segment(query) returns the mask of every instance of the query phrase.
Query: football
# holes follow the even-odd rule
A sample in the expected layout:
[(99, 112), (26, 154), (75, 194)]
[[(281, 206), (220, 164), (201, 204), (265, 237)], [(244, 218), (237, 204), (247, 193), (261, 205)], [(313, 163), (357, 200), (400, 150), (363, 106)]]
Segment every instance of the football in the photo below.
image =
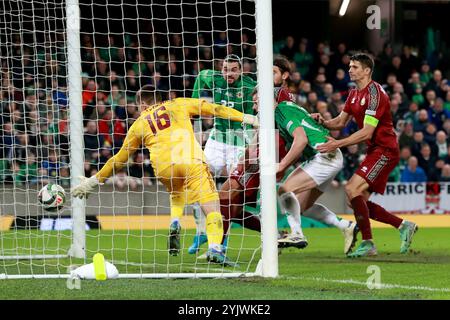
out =
[(57, 184), (49, 183), (40, 190), (38, 194), (38, 201), (42, 204), (44, 209), (48, 211), (55, 211), (60, 209), (64, 206), (66, 198), (64, 188)]

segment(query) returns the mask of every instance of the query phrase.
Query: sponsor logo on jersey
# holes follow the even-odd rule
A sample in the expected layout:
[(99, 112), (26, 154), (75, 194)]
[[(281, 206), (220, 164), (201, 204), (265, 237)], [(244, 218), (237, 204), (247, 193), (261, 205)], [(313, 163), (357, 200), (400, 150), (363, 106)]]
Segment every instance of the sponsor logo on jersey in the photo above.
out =
[(242, 92), (238, 91), (240, 92), (237, 92), (236, 97), (240, 99), (244, 96), (243, 95)]
[(360, 169), (365, 173), (366, 173), (368, 168), (365, 166)]
[(354, 104), (356, 99), (355, 96), (351, 101), (352, 104)]

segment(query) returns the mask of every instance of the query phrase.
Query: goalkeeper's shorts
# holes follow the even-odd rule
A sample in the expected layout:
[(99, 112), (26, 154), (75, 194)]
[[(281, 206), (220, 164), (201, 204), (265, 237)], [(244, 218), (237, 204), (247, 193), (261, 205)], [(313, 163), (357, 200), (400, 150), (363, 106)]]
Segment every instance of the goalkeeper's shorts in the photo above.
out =
[(219, 201), (219, 196), (214, 181), (208, 167), (205, 163), (199, 163), (187, 164), (182, 163), (178, 164), (174, 164), (164, 169), (160, 173), (156, 169), (158, 179), (163, 183), (170, 195), (172, 203), (176, 205), (183, 205), (195, 203), (195, 202), (204, 203), (212, 201)]

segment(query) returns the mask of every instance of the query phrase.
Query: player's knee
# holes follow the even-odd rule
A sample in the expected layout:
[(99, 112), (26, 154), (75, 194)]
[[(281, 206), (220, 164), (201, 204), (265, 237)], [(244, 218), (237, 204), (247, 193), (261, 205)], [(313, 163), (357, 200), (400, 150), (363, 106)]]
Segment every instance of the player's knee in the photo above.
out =
[(348, 199), (350, 200), (358, 196), (362, 195), (362, 193), (357, 186), (351, 183), (347, 183), (349, 184), (345, 185), (345, 191)]
[(289, 192), (288, 188), (285, 187), (285, 185), (283, 185), (279, 187), (278, 192), (278, 196), (280, 196), (284, 194)]

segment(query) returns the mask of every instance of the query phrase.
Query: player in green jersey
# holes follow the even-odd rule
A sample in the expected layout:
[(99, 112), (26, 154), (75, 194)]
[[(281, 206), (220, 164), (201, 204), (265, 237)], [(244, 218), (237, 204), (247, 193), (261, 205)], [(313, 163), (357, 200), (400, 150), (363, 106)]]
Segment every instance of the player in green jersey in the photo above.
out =
[[(344, 250), (346, 254), (352, 250), (356, 241), (356, 235), (359, 230), (356, 223), (341, 218), (321, 204), (315, 202), (325, 190), (343, 166), (343, 157), (339, 148), (334, 152), (326, 154), (319, 153), (315, 148), (319, 145), (327, 141), (328, 130), (323, 127), (313, 120), (307, 110), (290, 101), (282, 101), (278, 105), (275, 101), (275, 115), (276, 127), (286, 144), (287, 153), (280, 161), (277, 172), (277, 181), (281, 180), (289, 167), (297, 162), (301, 156), (306, 160), (290, 174), (280, 187), (278, 191), (279, 199), (283, 210), (288, 214), (287, 219), (291, 229), (291, 234), (278, 240), (281, 247), (293, 245), (301, 248), (307, 246), (307, 241), (303, 234), (300, 215), (311, 218), (331, 226), (335, 226), (343, 232), (345, 240)], [(259, 104), (255, 93), (254, 98), (255, 105)]]
[[(202, 70), (197, 77), (194, 86), (192, 98), (200, 98), (205, 92), (211, 96), (214, 103), (221, 104), (247, 114), (254, 114), (253, 106), (252, 95), (256, 82), (251, 78), (242, 74), (242, 66), (240, 58), (233, 54), (225, 57), (221, 71), (209, 70)], [(213, 128), (206, 143), (204, 153), (211, 172), (216, 176), (227, 176), (238, 163), (240, 157), (244, 154), (245, 150), (247, 135), (247, 130), (242, 130), (242, 126), (226, 119), (215, 118)], [(193, 243), (187, 251), (192, 254), (197, 252), (200, 245), (207, 242), (205, 220), (198, 206), (194, 206), (194, 214), (197, 230)]]
[[(212, 96), (214, 103), (221, 104), (247, 114), (254, 114), (252, 98), (252, 93), (256, 84), (254, 80), (247, 76), (242, 75), (241, 66), (241, 62), (238, 56), (234, 55), (228, 55), (224, 60), (221, 72), (213, 70), (202, 70), (196, 79), (194, 86), (192, 98), (200, 98), (203, 91), (209, 91)], [(237, 163), (245, 148), (246, 142), (245, 132), (242, 129), (241, 124), (226, 119), (214, 118), (214, 126), (205, 145), (205, 155), (212, 172), (216, 175), (226, 176)]]
[(277, 180), (282, 178), (286, 170), (302, 156), (305, 161), (291, 173), (281, 186), (278, 191), (281, 206), (291, 215), (287, 217), (291, 219), (296, 223), (291, 224), (292, 233), (285, 238), (278, 240), (282, 242), (298, 241), (298, 238), (305, 238), (301, 229), (300, 214), (337, 227), (343, 232), (346, 240), (344, 250), (346, 254), (351, 251), (355, 243), (358, 230), (356, 223), (339, 218), (325, 206), (315, 203), (343, 167), (343, 156), (339, 149), (329, 153), (320, 153), (315, 149), (319, 145), (326, 142), (329, 131), (312, 119), (308, 111), (292, 102), (282, 102), (275, 108), (275, 115), (276, 127), (279, 131), (280, 136), (285, 140), (288, 151), (287, 155), (280, 161), (277, 172)]

